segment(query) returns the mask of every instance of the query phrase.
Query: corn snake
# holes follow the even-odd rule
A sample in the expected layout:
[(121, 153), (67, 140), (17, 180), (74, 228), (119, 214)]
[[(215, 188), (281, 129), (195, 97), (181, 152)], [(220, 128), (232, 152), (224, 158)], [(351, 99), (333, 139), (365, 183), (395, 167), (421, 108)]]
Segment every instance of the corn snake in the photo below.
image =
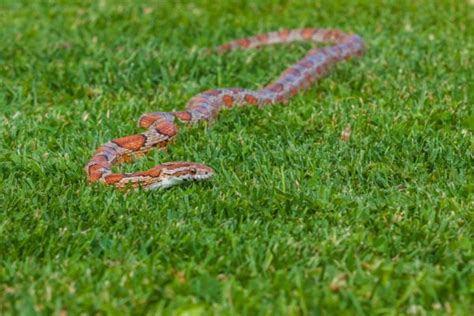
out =
[(221, 109), (247, 105), (265, 106), (280, 103), (286, 104), (290, 98), (300, 91), (308, 88), (313, 82), (327, 74), (332, 65), (346, 59), (362, 55), (365, 50), (364, 41), (357, 35), (344, 33), (336, 29), (320, 29), (308, 28), (265, 33), (252, 37), (235, 40), (216, 48), (216, 51), (222, 53), (236, 49), (248, 49), (268, 45), (298, 41), (310, 41), (318, 43), (328, 43), (333, 45), (310, 50), (304, 58), (284, 71), (277, 80), (257, 91), (240, 88), (229, 88), (209, 90), (198, 94), (190, 99), (184, 111), (172, 112), (153, 112), (142, 115), (139, 120), (139, 126), (147, 129), (146, 132), (114, 139), (100, 146), (85, 167), (86, 174), (90, 182), (101, 182), (124, 189), (141, 187), (147, 189), (166, 188), (187, 180), (206, 180), (214, 175), (213, 169), (203, 164), (191, 162), (173, 162), (163, 163), (145, 171), (130, 173), (112, 173), (112, 166), (119, 163), (129, 161), (136, 157), (141, 156), (153, 148), (164, 149), (176, 137), (178, 130), (175, 120), (184, 123), (195, 123), (201, 121), (211, 121), (216, 119)]

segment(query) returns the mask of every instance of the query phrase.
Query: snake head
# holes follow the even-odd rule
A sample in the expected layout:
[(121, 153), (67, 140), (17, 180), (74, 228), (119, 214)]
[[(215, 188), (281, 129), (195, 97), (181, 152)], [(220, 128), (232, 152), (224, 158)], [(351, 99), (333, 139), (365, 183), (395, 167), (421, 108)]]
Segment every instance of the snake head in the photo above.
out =
[(188, 181), (201, 181), (206, 180), (210, 178), (214, 175), (214, 170), (206, 165), (196, 163), (188, 162), (172, 162), (168, 163), (164, 163), (159, 165), (160, 173), (159, 177), (159, 181), (153, 183), (149, 185), (147, 189), (168, 188), (175, 185)]

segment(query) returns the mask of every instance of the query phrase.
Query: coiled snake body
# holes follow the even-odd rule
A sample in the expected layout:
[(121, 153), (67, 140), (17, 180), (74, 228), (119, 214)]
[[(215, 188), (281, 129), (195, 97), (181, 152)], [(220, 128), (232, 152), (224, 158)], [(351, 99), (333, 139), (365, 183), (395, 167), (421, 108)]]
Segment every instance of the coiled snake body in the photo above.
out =
[(184, 111), (174, 112), (155, 112), (142, 115), (139, 121), (139, 125), (147, 130), (142, 133), (111, 140), (99, 147), (85, 168), (89, 181), (94, 182), (98, 181), (121, 188), (136, 188), (141, 187), (145, 189), (166, 188), (184, 181), (193, 180), (204, 180), (210, 178), (214, 172), (211, 168), (202, 164), (191, 162), (172, 162), (160, 164), (147, 171), (128, 173), (115, 173), (111, 171), (112, 165), (120, 163), (142, 155), (154, 147), (164, 149), (177, 134), (178, 128), (174, 121), (185, 123), (193, 123), (205, 120), (210, 121), (216, 119), (221, 109), (236, 106), (251, 105), (262, 106), (280, 103), (286, 104), (290, 97), (307, 88), (316, 80), (324, 76), (335, 63), (356, 56), (362, 55), (365, 49), (363, 40), (357, 35), (344, 33), (335, 29), (319, 29), (309, 28), (267, 33), (252, 37), (236, 40), (220, 46), (215, 49), (219, 52), (225, 52), (236, 49), (245, 49), (280, 43), (287, 43), (297, 41), (307, 41), (328, 43), (333, 45), (321, 48), (315, 48), (309, 51), (305, 57), (297, 63), (286, 69), (277, 80), (257, 91), (240, 88), (232, 88), (209, 90), (192, 97), (189, 101)]

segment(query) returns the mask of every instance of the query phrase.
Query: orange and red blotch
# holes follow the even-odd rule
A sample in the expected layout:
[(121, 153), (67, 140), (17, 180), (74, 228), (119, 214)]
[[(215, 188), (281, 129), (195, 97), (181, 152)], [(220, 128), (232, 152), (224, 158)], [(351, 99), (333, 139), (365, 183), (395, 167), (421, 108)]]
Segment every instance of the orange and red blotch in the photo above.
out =
[(234, 98), (232, 96), (228, 95), (224, 95), (223, 98), (223, 102), (226, 107), (232, 107), (232, 106), (234, 103)]
[(307, 40), (312, 38), (312, 37), (317, 30), (312, 28), (308, 28), (310, 29), (304, 29), (302, 33), (302, 35), (303, 39)]
[(338, 30), (332, 29), (333, 30), (329, 30), (323, 35), (323, 39), (326, 41), (333, 42), (343, 41), (342, 40), (347, 37), (347, 35)]
[(175, 112), (175, 116), (180, 120), (186, 122), (188, 122), (192, 120), (192, 115), (187, 111), (182, 111), (180, 112)]
[(142, 116), (139, 121), (139, 126), (143, 127), (144, 128), (148, 128), (157, 120), (162, 118), (162, 116), (160, 115), (147, 114)]
[(159, 133), (166, 136), (172, 137), (176, 135), (178, 130), (176, 124), (173, 123), (173, 122), (165, 120), (158, 123), (154, 126), (154, 129)]
[(136, 135), (127, 136), (125, 137), (119, 138), (112, 140), (112, 142), (123, 148), (128, 149), (134, 151), (140, 151), (144, 145), (146, 141), (146, 137), (144, 135), (140, 134), (136, 134)]
[(231, 43), (227, 43), (223, 45), (222, 45), (217, 48), (217, 50), (223, 52), (231, 50), (232, 46)]
[(289, 35), (289, 30), (284, 30), (279, 32), (279, 37), (282, 39), (280, 40), (286, 41), (288, 39)]
[(142, 176), (147, 176), (155, 178), (158, 178), (160, 176), (161, 172), (161, 167), (159, 166), (157, 166), (153, 168), (146, 171), (142, 173), (144, 175)]
[(261, 43), (266, 44), (268, 42), (268, 38), (267, 34), (263, 33), (259, 35), (258, 34), (257, 38)]
[(250, 45), (250, 40), (245, 38), (243, 39), (241, 39), (237, 41), (237, 44), (242, 48), (248, 48)]
[(257, 104), (258, 100), (256, 97), (248, 94), (244, 96), (244, 100), (249, 104), (253, 105)]
[(107, 175), (104, 177), (104, 181), (108, 184), (114, 184), (122, 180), (125, 176), (124, 174), (118, 173), (114, 173)]
[(99, 164), (93, 164), (88, 166), (87, 170), (88, 178), (90, 182), (95, 182), (99, 180), (102, 176), (103, 173), (102, 173), (101, 169), (105, 167), (103, 164), (97, 163)]

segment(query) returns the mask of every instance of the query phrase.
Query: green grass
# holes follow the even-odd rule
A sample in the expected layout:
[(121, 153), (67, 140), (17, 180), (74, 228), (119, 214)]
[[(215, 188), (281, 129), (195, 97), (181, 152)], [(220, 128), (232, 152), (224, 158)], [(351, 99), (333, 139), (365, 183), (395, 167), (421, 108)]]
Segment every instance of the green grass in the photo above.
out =
[[(28, 1), (6, 0), (0, 4), (0, 314), (180, 314), (315, 315), (354, 314), (470, 314), (474, 308), (473, 234), (474, 158), (474, 4), (469, 0), (437, 1), (282, 1), (265, 0), (233, 1), (123, 1)], [(281, 46), (209, 57), (201, 49), (260, 32), (308, 26), (335, 27), (361, 34), (369, 47), (365, 57), (339, 65), (332, 73), (304, 95), (298, 95), (285, 107), (235, 109), (223, 112), (214, 125), (182, 130), (175, 144), (166, 152), (153, 152), (148, 158), (120, 168), (128, 171), (148, 168), (160, 162), (178, 160), (205, 162), (217, 171), (213, 181), (176, 187), (165, 191), (122, 193), (112, 188), (87, 183), (83, 168), (96, 147), (110, 139), (138, 132), (136, 121), (143, 112), (182, 109), (191, 96), (213, 87), (261, 87), (303, 56), (309, 45)], [(348, 124), (353, 129), (350, 141), (341, 141), (340, 134)]]

